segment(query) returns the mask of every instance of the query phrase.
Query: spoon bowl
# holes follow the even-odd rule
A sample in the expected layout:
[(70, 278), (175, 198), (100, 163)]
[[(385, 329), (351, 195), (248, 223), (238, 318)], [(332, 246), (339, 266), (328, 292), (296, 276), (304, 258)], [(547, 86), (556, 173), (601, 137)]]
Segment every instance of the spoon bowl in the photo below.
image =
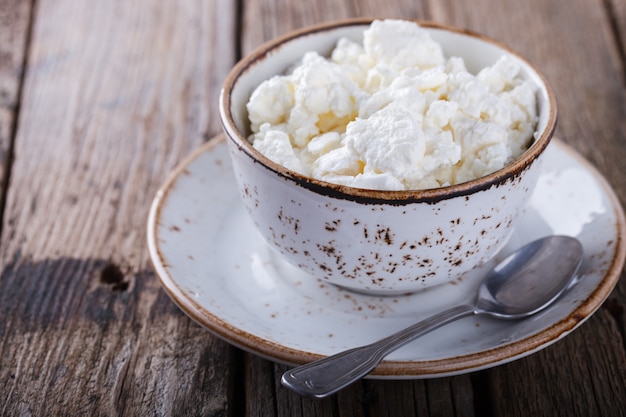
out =
[(404, 345), (429, 332), (459, 318), (475, 314), (487, 315), (502, 319), (516, 320), (530, 316), (548, 307), (574, 283), (583, 258), (583, 247), (577, 239), (566, 236), (549, 236), (529, 243), (506, 257), (487, 274), (480, 285), (476, 299), (473, 303), (456, 306), (434, 315), (387, 337), (371, 344), (351, 349), (292, 369), (284, 373), (281, 380), (283, 385), (302, 395), (320, 398), (330, 395), (347, 386), (371, 372), (385, 356)]
[(506, 319), (519, 319), (535, 314), (548, 306), (570, 286), (581, 264), (583, 253), (582, 245), (577, 239), (565, 236), (550, 236), (527, 244), (505, 258), (486, 275), (479, 287), (475, 314), (485, 314)]

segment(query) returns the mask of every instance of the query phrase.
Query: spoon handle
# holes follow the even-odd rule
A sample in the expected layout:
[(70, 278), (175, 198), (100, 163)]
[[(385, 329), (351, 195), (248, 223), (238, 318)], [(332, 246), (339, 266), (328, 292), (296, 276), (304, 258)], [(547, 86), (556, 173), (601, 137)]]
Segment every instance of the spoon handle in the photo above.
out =
[(371, 372), (385, 356), (413, 340), (452, 321), (475, 313), (475, 307), (471, 305), (460, 305), (436, 314), (411, 326), (371, 344), (350, 349), (328, 357), (294, 368), (284, 373), (281, 380), (283, 385), (302, 395), (322, 398), (332, 394), (347, 386)]

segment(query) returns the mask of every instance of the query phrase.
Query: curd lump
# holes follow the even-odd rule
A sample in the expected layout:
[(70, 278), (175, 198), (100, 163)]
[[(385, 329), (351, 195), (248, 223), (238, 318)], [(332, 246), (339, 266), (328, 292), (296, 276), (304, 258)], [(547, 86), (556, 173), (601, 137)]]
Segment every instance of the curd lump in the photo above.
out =
[(457, 184), (483, 176), (502, 168), (522, 154), (532, 141), (537, 119), (535, 86), (521, 78), (519, 65), (505, 55), (492, 66), (482, 69), (476, 76), (468, 72), (462, 58), (444, 56), (441, 46), (430, 38), (429, 33), (415, 23), (397, 20), (378, 20), (365, 31), (363, 45), (344, 38), (339, 40), (330, 57), (326, 59), (315, 52), (306, 53), (299, 64), (283, 75), (276, 76), (264, 82), (253, 92), (247, 105), (252, 133), (248, 139), (257, 150), (271, 160), (303, 175), (329, 182), (353, 187), (382, 190), (416, 190)]

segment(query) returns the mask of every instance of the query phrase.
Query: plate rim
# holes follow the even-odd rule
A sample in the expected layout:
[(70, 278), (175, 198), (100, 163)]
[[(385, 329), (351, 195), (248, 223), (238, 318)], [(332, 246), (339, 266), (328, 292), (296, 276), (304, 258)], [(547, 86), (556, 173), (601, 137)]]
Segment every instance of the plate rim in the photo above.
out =
[[(554, 137), (550, 146), (556, 146), (571, 156), (593, 176), (609, 201), (616, 220), (616, 238), (614, 253), (606, 272), (597, 286), (568, 316), (537, 333), (517, 341), (468, 354), (433, 360), (383, 360), (371, 374), (372, 377), (401, 379), (439, 377), (475, 371), (495, 366), (527, 356), (556, 342), (574, 330), (590, 317), (605, 301), (619, 280), (626, 256), (625, 238), (626, 234), (626, 216), (615, 192), (603, 175), (571, 146)], [(234, 325), (205, 309), (182, 289), (166, 269), (167, 264), (158, 244), (158, 231), (163, 205), (171, 189), (190, 164), (203, 154), (226, 142), (225, 135), (220, 133), (195, 149), (172, 170), (157, 191), (149, 211), (147, 225), (147, 239), (150, 261), (162, 286), (170, 298), (185, 314), (217, 336), (235, 346), (273, 361), (290, 365), (301, 364), (325, 357), (320, 354), (289, 347), (253, 334)]]

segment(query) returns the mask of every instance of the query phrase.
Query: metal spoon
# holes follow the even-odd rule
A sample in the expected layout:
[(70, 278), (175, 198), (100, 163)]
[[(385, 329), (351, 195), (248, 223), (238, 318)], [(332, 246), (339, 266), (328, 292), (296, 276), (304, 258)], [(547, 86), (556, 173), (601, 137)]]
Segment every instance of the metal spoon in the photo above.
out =
[(535, 241), (521, 248), (508, 256), (486, 275), (480, 287), (475, 302), (450, 308), (383, 339), (368, 345), (351, 349), (292, 369), (284, 373), (281, 380), (283, 385), (302, 395), (322, 398), (332, 394), (370, 373), (385, 356), (411, 341), (437, 328), (462, 317), (477, 314), (483, 314), (505, 319), (520, 319), (536, 313), (548, 306), (571, 286), (582, 261), (583, 249), (579, 241), (568, 236), (550, 236)]

